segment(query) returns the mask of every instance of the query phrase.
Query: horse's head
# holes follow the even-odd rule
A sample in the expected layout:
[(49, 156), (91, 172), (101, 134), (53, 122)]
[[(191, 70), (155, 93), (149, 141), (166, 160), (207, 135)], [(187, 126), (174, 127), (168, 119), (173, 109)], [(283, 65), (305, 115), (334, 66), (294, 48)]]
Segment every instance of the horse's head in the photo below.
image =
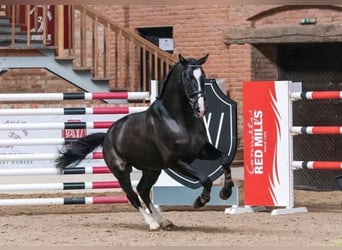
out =
[(203, 117), (205, 113), (206, 109), (206, 100), (205, 96), (204, 89), (205, 74), (201, 66), (208, 59), (209, 53), (207, 55), (197, 60), (195, 59), (186, 59), (181, 55), (179, 55), (179, 62), (183, 65), (184, 69), (182, 73), (182, 81), (184, 88), (185, 94), (192, 109), (195, 116), (199, 118)]

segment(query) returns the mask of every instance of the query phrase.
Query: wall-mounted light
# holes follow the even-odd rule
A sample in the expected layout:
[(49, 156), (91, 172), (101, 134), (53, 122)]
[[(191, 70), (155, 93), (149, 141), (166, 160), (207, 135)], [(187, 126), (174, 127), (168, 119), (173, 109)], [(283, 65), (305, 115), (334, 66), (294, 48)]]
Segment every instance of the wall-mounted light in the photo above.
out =
[(316, 24), (317, 22), (316, 18), (304, 18), (300, 20), (300, 24), (303, 25)]

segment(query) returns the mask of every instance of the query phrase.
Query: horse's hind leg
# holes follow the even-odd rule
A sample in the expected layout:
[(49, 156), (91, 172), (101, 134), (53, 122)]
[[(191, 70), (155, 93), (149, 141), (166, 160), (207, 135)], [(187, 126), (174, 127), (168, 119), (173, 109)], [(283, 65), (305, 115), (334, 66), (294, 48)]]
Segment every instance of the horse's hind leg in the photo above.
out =
[(152, 187), (156, 182), (161, 172), (160, 170), (150, 170), (144, 169), (142, 172), (142, 176), (137, 186), (137, 190), (142, 200), (143, 200), (150, 212), (153, 217), (159, 224), (163, 229), (169, 229), (173, 227), (173, 223), (172, 222), (168, 220), (163, 218), (154, 206), (150, 198), (150, 191)]
[(149, 226), (151, 230), (157, 230), (160, 226), (158, 222), (149, 214), (145, 210), (142, 206), (138, 196), (133, 189), (130, 177), (132, 170), (132, 166), (126, 163), (118, 156), (116, 152), (112, 146), (110, 141), (106, 137), (103, 146), (104, 159), (107, 165), (116, 178), (119, 182), (122, 189), (125, 193), (132, 206), (136, 208), (143, 216), (145, 221)]
[[(226, 200), (230, 197), (232, 193), (232, 189), (234, 185), (231, 174), (231, 171), (229, 159), (226, 159), (229, 157), (224, 157), (224, 155), (221, 159), (221, 163), (224, 170), (224, 185), (221, 190), (220, 193), (220, 198), (224, 200)], [(229, 163), (227, 163), (228, 161)]]
[(156, 230), (160, 228), (160, 226), (158, 222), (149, 214), (148, 214), (142, 206), (138, 196), (135, 192), (132, 187), (130, 176), (131, 171), (132, 167), (130, 166), (126, 166), (124, 171), (119, 170), (115, 169), (114, 172), (112, 168), (111, 168), (113, 173), (118, 180), (120, 184), (121, 187), (126, 194), (126, 195), (132, 206), (136, 208), (143, 216), (145, 221), (149, 226), (150, 230)]

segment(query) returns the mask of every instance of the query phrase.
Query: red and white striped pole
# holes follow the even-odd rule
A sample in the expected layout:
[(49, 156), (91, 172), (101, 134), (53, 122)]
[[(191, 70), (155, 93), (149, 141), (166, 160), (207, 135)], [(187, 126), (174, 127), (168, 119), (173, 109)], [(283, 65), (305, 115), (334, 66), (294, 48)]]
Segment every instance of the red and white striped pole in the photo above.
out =
[(306, 92), (292, 92), (290, 95), (293, 100), (307, 99), (314, 100), (334, 99), (342, 99), (342, 91), (308, 91)]
[(295, 126), (291, 128), (291, 132), (295, 134), (342, 134), (342, 126)]
[(37, 108), (9, 109), (0, 109), (0, 116), (17, 116), (26, 115), (24, 116), (31, 115), (29, 116), (38, 115), (85, 115), (89, 114), (91, 115), (112, 114), (129, 114), (144, 111), (149, 107), (100, 107), (78, 108)]
[(12, 93), (0, 94), (0, 101), (4, 102), (9, 101), (14, 101), (18, 102), (23, 101), (52, 101), (75, 100), (99, 100), (103, 99), (118, 100), (150, 100), (150, 92), (131, 92), (123, 91), (121, 92), (103, 92), (87, 93), (89, 92), (81, 93)]
[(337, 170), (341, 170), (342, 168), (342, 162), (330, 161), (292, 161), (292, 165), (293, 169), (322, 169)]

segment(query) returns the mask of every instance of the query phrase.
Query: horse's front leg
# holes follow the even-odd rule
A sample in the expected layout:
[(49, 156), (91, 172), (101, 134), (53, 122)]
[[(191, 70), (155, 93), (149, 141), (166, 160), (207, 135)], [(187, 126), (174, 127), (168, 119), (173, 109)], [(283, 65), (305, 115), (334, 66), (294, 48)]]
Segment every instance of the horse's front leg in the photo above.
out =
[[(232, 193), (232, 189), (234, 185), (231, 174), (231, 169), (230, 167), (231, 161), (229, 161), (228, 157), (222, 157), (220, 160), (221, 163), (224, 170), (224, 184), (220, 192), (220, 198), (224, 200), (226, 200), (230, 197)], [(230, 163), (227, 163), (228, 162)]]
[(231, 174), (231, 170), (230, 166), (232, 162), (233, 158), (215, 148), (211, 143), (207, 142), (202, 149), (199, 156), (199, 159), (204, 160), (218, 160), (221, 164), (224, 171), (224, 184), (220, 192), (220, 198), (226, 200), (230, 197), (232, 193), (232, 189), (234, 185)]
[(194, 203), (194, 207), (197, 208), (203, 207), (206, 203), (208, 203), (210, 199), (210, 195), (212, 186), (212, 182), (208, 176), (202, 176), (198, 173), (194, 167), (187, 163), (180, 160), (176, 163), (172, 169), (176, 170), (185, 176), (192, 178), (199, 181), (202, 184), (203, 188), (201, 195), (196, 199)]
[(210, 196), (212, 185), (212, 180), (211, 182), (210, 178), (205, 178), (201, 183), (203, 187), (203, 189), (201, 195), (198, 197), (197, 198), (194, 203), (194, 207), (197, 208), (203, 207), (204, 205), (210, 201)]

